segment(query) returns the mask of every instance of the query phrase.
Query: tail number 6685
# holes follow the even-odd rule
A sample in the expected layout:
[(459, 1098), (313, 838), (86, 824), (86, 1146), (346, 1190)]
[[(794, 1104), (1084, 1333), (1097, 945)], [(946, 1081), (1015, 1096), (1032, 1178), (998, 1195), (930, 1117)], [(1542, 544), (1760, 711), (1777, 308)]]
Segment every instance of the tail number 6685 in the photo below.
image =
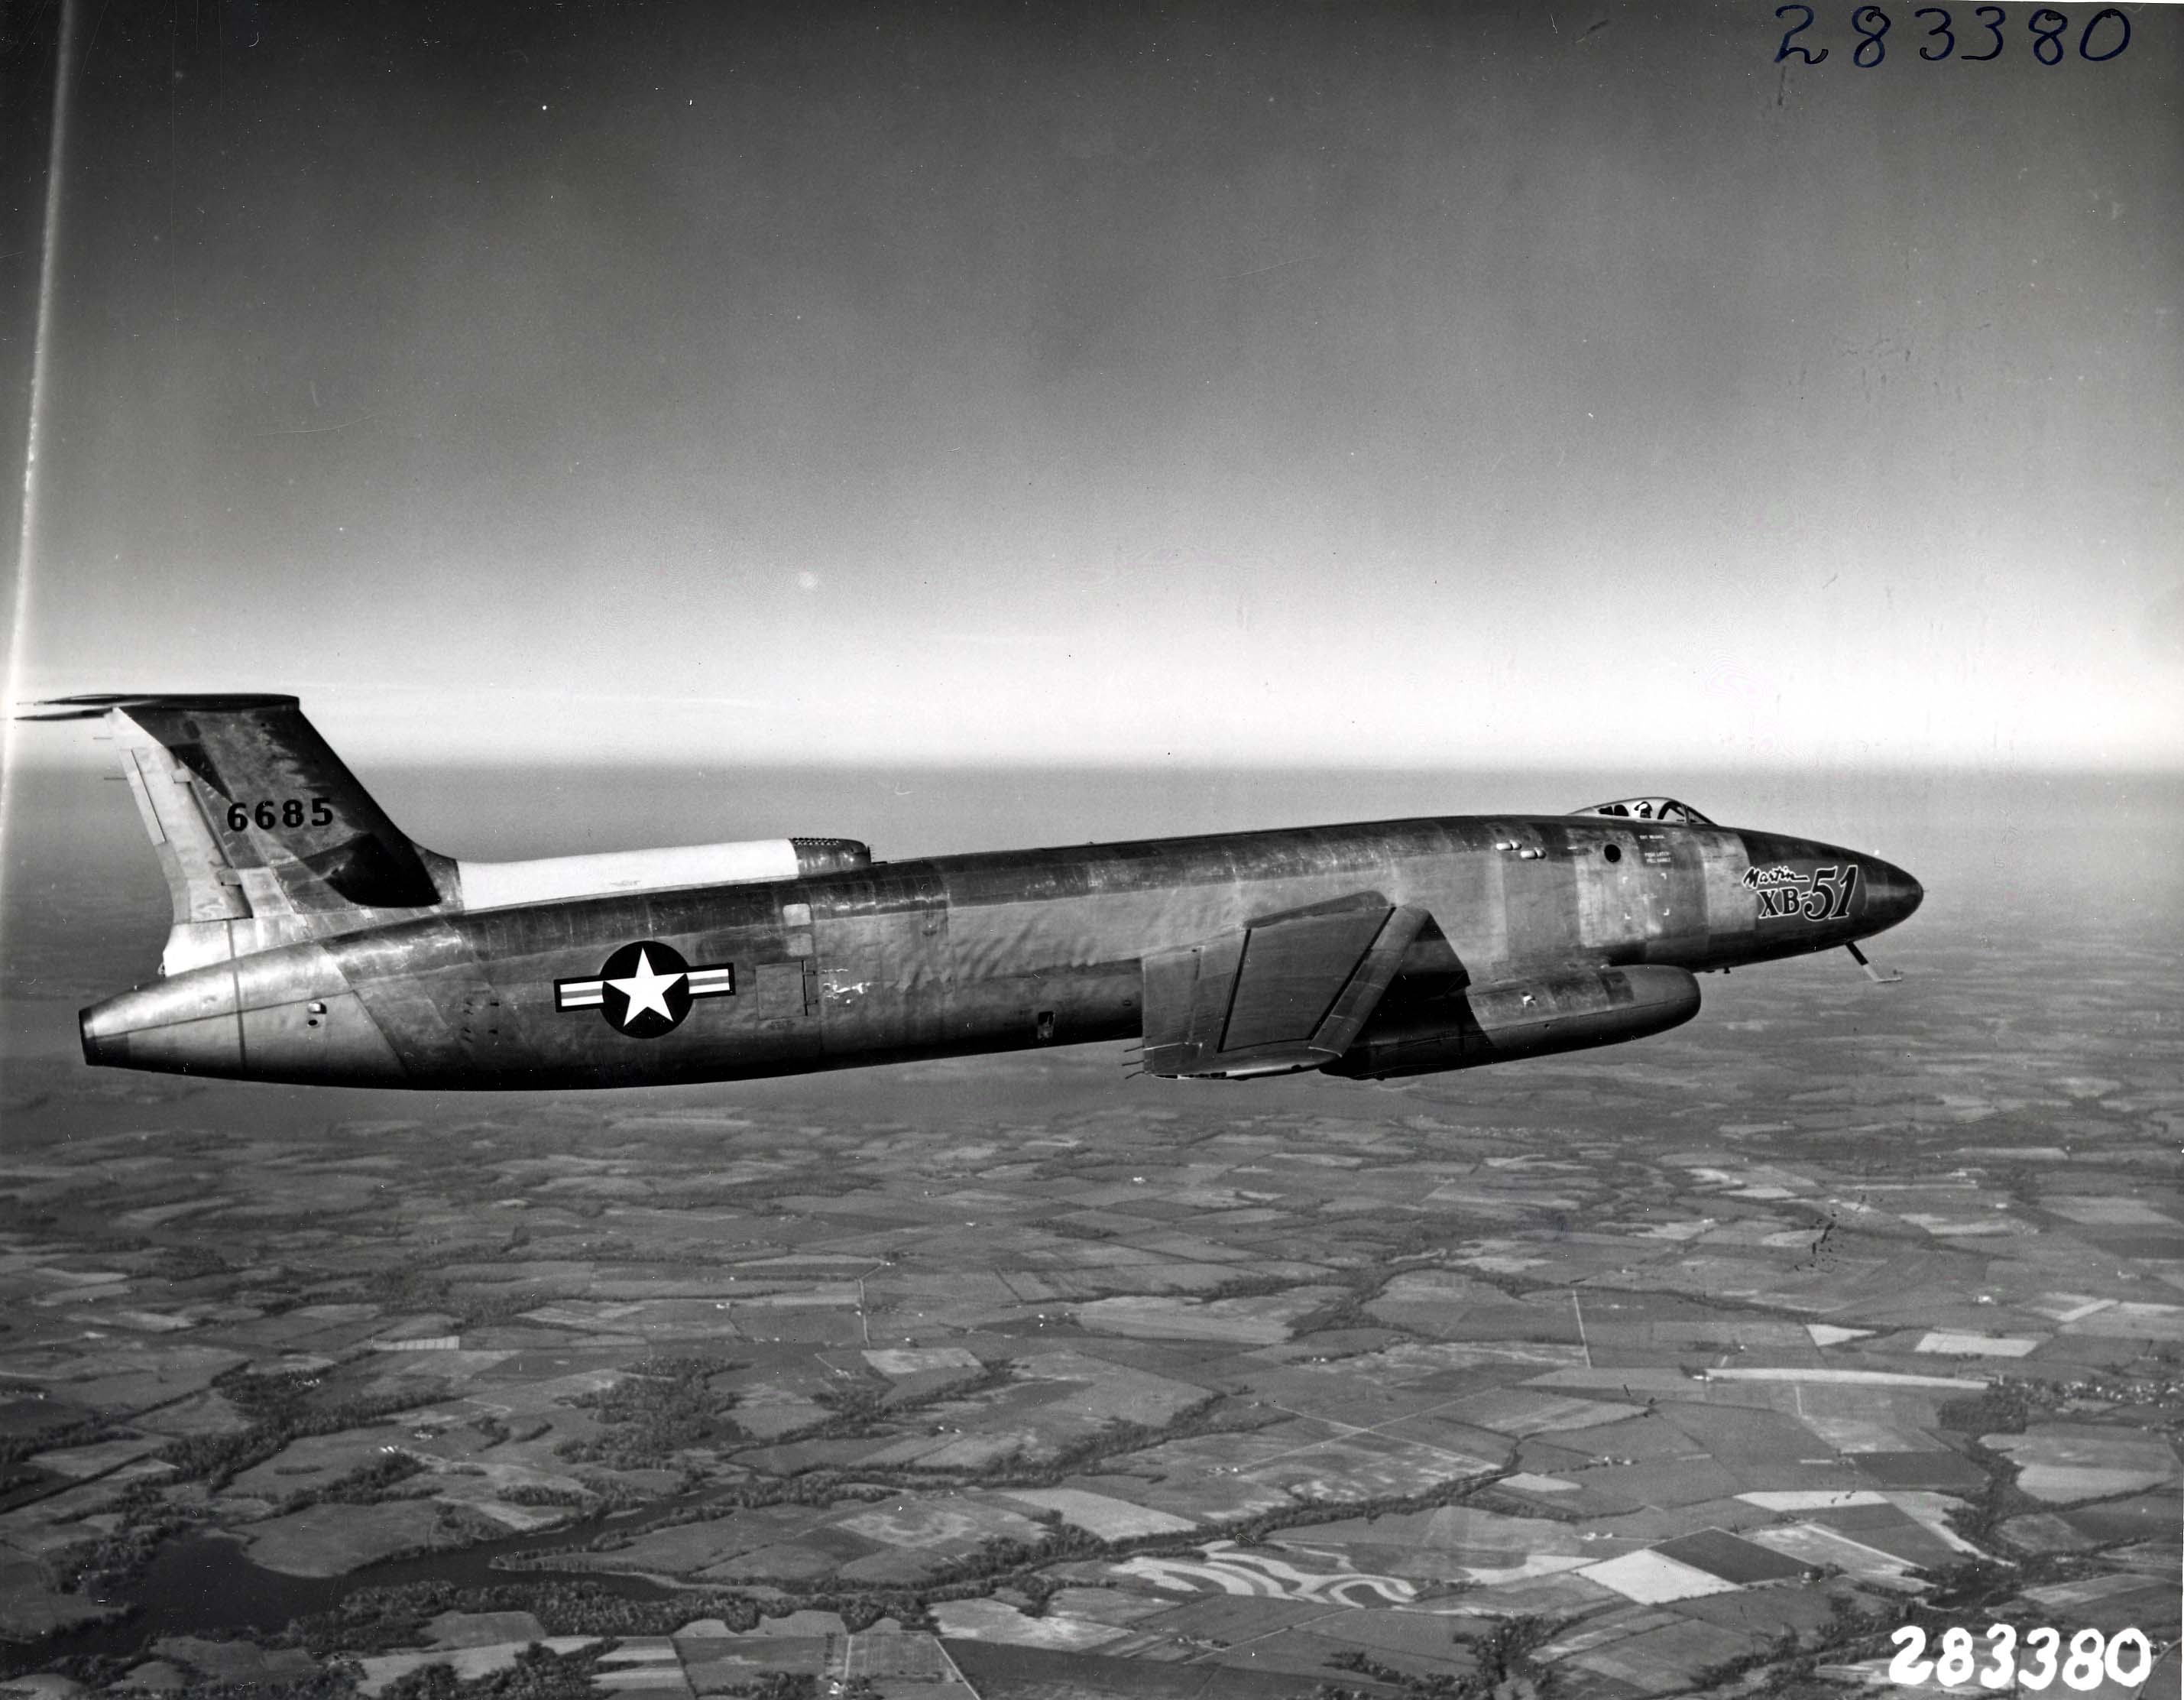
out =
[(232, 803), (226, 811), (226, 821), (231, 830), (242, 833), (254, 824), (265, 831), (283, 827), (293, 829), (305, 825), (323, 826), (332, 823), (336, 817), (328, 800), (321, 796), (260, 800), (254, 806), (239, 800)]

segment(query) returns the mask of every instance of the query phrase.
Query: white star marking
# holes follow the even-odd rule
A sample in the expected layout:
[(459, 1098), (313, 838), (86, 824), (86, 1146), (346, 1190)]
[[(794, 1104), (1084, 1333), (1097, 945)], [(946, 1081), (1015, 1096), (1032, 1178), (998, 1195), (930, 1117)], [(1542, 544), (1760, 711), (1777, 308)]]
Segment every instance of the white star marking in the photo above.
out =
[(647, 953), (641, 950), (637, 971), (629, 977), (609, 979), (605, 983), (624, 992), (628, 1005), (621, 1023), (626, 1028), (648, 1010), (656, 1011), (666, 1020), (674, 1019), (666, 1000), (666, 992), (685, 977), (684, 973), (659, 973), (653, 969)]

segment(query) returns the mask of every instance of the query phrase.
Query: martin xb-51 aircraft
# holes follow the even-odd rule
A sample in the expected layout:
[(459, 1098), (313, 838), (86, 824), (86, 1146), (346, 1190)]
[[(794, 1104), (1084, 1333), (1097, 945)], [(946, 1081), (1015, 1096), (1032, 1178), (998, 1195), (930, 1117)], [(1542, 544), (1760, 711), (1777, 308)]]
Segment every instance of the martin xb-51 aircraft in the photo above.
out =
[(1360, 1079), (1420, 1074), (1621, 1042), (1672, 1029), (1697, 1012), (1699, 973), (1847, 946), (1908, 917), (1924, 895), (1910, 874), (1870, 855), (1769, 832), (1724, 828), (1673, 798), (1628, 798), (1563, 815), (1430, 817), (880, 862), (850, 839), (808, 837), (495, 863), (453, 859), (416, 845), (382, 811), (287, 696), (144, 694), (61, 698), (27, 718), (103, 721), (166, 875), (174, 911), (159, 978), (81, 1012), (83, 1055), (93, 1065), (276, 1082), (440, 1089), (610, 1087), (730, 1079), (1043, 1046), (1138, 1040), (1145, 1073), (1228, 1079), (1312, 1070)]

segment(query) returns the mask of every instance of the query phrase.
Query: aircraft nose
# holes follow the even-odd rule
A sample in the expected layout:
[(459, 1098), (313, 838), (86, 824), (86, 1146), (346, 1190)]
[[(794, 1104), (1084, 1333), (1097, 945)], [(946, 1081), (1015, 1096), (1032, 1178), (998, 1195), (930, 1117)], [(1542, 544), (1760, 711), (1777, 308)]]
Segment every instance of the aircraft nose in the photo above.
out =
[(1924, 889), (1920, 883), (1906, 871), (1884, 861), (1875, 861), (1869, 869), (1865, 915), (1876, 931), (1892, 927), (1908, 918), (1923, 902)]

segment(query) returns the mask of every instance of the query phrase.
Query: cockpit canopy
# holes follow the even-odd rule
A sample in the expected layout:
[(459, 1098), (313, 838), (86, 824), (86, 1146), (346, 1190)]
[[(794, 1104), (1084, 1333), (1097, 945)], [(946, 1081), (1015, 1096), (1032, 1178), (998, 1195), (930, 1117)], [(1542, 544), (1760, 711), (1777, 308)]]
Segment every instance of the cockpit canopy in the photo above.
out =
[(1578, 814), (1601, 816), (1697, 827), (1712, 827), (1718, 824), (1696, 809), (1675, 799), (1663, 796), (1631, 797), (1591, 805), (1572, 812)]

